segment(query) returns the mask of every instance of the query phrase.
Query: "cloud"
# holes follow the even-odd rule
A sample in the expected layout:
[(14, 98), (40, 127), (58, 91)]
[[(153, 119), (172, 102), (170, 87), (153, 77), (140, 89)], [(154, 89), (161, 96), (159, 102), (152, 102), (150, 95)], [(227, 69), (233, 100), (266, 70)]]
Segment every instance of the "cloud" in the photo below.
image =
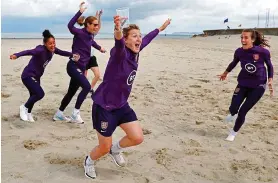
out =
[[(195, 31), (201, 31), (205, 29), (215, 29), (224, 28), (228, 25), (232, 28), (237, 27), (240, 23), (244, 27), (253, 27), (257, 26), (257, 21), (258, 13), (260, 16), (260, 26), (265, 26), (265, 16), (266, 8), (270, 8), (270, 14), (269, 25), (273, 26), (273, 13), (278, 11), (278, 5), (277, 0), (191, 0), (107, 0), (86, 0), (88, 8), (84, 14), (85, 16), (90, 15), (94, 15), (97, 9), (104, 9), (103, 20), (103, 27), (101, 32), (111, 32), (113, 25), (112, 17), (116, 14), (116, 9), (122, 7), (129, 7), (130, 22), (138, 24), (141, 28), (142, 32), (147, 32), (161, 25), (168, 17), (172, 18), (172, 22), (166, 33), (176, 32)], [(40, 23), (52, 27), (65, 27), (70, 19), (79, 8), (79, 3), (82, 1), (70, 0), (18, 0), (8, 1), (6, 0), (2, 2), (2, 20), (4, 23), (1, 28), (5, 30), (7, 26), (17, 26), (7, 23), (9, 18), (13, 17), (17, 20), (23, 22), (38, 20), (40, 19), (48, 23)], [(227, 24), (222, 23), (225, 18), (230, 18)], [(278, 26), (278, 12), (274, 18)], [(65, 29), (59, 29), (64, 31)], [(37, 25), (39, 26), (39, 21)]]

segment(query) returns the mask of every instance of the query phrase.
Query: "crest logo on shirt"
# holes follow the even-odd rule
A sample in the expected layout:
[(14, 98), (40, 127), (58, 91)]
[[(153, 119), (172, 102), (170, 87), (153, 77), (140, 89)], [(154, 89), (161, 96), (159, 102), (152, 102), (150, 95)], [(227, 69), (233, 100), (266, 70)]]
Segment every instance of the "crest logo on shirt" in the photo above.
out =
[(101, 128), (102, 130), (106, 130), (108, 127), (108, 122), (101, 121)]
[(249, 63), (245, 65), (245, 70), (250, 73), (252, 73), (256, 72), (257, 68), (256, 70), (256, 66), (250, 63)]
[(133, 70), (129, 75), (127, 79), (127, 85), (132, 85), (134, 80), (136, 76), (136, 70)]
[(255, 62), (259, 60), (259, 54), (253, 54), (253, 58)]

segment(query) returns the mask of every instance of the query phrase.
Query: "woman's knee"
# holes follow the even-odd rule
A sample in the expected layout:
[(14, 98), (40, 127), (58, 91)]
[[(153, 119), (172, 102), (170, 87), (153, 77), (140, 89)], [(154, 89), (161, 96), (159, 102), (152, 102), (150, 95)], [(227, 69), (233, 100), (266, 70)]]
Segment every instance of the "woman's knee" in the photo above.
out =
[(97, 72), (95, 73), (94, 74), (95, 77), (98, 81), (100, 78), (100, 74), (101, 73)]
[(141, 144), (144, 140), (144, 138), (143, 133), (139, 133), (137, 134), (133, 134), (132, 136), (128, 137), (133, 143), (134, 145), (138, 145)]
[(44, 91), (43, 90), (39, 92), (38, 91), (37, 96), (38, 100), (41, 100), (45, 95)]

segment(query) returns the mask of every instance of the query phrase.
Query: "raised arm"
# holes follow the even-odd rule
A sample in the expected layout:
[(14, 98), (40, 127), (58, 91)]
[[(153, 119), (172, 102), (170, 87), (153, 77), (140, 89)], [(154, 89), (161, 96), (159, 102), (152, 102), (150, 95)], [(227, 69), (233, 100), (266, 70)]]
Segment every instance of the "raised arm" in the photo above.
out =
[(145, 36), (144, 37), (142, 40), (142, 43), (140, 47), (140, 51), (150, 43), (159, 33), (160, 32), (161, 32), (165, 29), (166, 29), (169, 24), (171, 23), (171, 19), (167, 19), (161, 27), (152, 31)]
[(74, 16), (70, 21), (68, 24), (68, 28), (71, 33), (75, 35), (76, 34), (77, 34), (82, 30), (75, 27), (74, 26), (78, 19), (82, 14), (85, 10), (85, 9), (87, 9), (82, 6), (86, 3), (84, 2), (83, 1), (80, 5), (80, 9)]
[(27, 55), (31, 56), (35, 56), (41, 54), (39, 53), (43, 52), (43, 50), (42, 46), (38, 46), (34, 49), (26, 50), (16, 53), (15, 53), (9, 57), (11, 58), (9, 59), (16, 59), (22, 56), (27, 56)]
[(101, 11), (97, 11), (96, 13), (96, 17), (98, 20), (98, 22), (99, 26), (98, 24), (99, 28), (98, 31), (94, 34), (97, 35), (101, 28), (101, 18), (103, 11), (104, 10), (99, 10)]
[(72, 57), (74, 55), (70, 52), (61, 50), (56, 47), (54, 53), (62, 56), (68, 57)]
[(123, 56), (124, 58), (125, 52), (125, 45), (123, 37), (123, 33), (122, 33), (120, 17), (117, 15), (118, 16), (114, 16), (114, 21), (115, 25), (114, 32), (115, 44), (114, 48), (112, 48), (111, 52), (111, 56), (115, 56), (119, 58), (120, 61)]
[(160, 32), (159, 29), (156, 29), (152, 31), (145, 36), (143, 37), (141, 46), (140, 47), (140, 51), (150, 43), (159, 33)]

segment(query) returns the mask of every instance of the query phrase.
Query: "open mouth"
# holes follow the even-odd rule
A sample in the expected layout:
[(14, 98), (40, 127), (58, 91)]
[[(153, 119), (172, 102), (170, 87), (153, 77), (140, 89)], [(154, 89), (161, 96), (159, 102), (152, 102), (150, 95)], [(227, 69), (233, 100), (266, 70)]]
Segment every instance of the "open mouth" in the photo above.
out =
[(135, 46), (138, 50), (140, 48), (140, 44), (135, 44)]

